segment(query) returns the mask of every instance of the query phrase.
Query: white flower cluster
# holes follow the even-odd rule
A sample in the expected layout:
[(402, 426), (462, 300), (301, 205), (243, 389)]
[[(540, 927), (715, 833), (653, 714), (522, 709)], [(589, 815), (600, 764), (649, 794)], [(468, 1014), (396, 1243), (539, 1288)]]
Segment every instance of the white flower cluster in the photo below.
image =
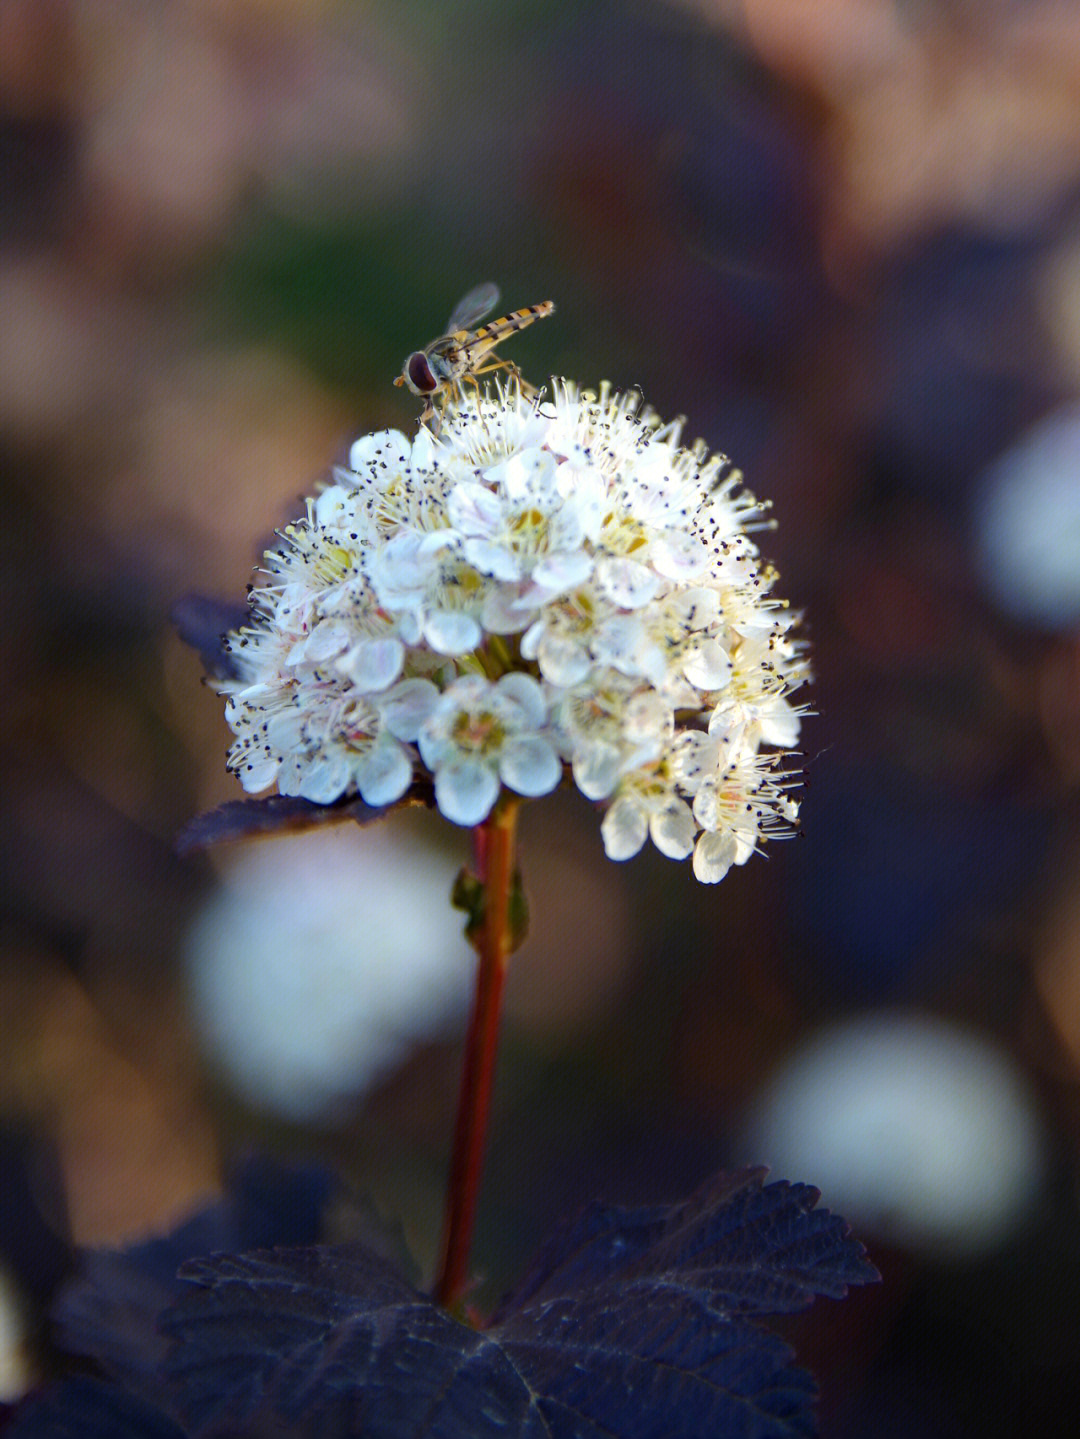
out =
[(746, 529), (761, 523), (762, 509), (722, 457), (678, 445), (680, 423), (664, 425), (631, 394), (591, 393), (559, 380), (549, 400), (528, 402), (513, 383), (445, 408), (437, 436), (422, 426), (415, 440), (391, 430), (358, 439), (348, 461), (267, 556), (266, 581), (252, 592), (253, 623), (227, 638), (237, 677), (221, 683), (235, 740), (228, 761), (250, 793), (270, 787), (323, 804), (353, 792), (375, 807), (400, 800), (416, 776), (433, 778), (437, 806), (454, 823), (473, 827), (487, 817), (503, 785), (526, 797), (550, 793), (568, 768), (582, 794), (607, 806), (601, 830), (607, 854), (620, 861), (638, 852), (647, 837), (669, 858), (692, 858), (697, 878), (714, 883), (773, 834), (788, 832), (797, 812), (780, 762), (797, 740), (800, 719), (788, 696), (808, 675), (791, 610), (769, 595), (775, 574), (763, 565)]

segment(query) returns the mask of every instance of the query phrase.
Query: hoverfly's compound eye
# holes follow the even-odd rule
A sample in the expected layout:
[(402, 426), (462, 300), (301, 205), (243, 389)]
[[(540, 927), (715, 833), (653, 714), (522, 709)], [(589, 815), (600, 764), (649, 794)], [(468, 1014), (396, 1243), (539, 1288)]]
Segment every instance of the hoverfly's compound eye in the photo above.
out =
[(439, 382), (433, 372), (427, 357), (423, 352), (415, 352), (409, 357), (406, 367), (406, 373), (410, 384), (416, 393), (423, 395), (429, 395), (435, 392), (439, 387)]

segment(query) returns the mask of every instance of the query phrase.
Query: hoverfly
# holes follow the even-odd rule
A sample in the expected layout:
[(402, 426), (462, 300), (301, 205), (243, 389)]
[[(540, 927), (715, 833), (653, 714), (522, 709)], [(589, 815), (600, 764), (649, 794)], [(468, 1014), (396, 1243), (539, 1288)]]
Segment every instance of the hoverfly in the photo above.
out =
[(500, 293), (497, 286), (489, 282), (477, 286), (458, 303), (448, 321), (446, 333), (421, 350), (409, 354), (402, 372), (394, 381), (396, 386), (407, 385), (412, 392), (426, 400), (421, 424), (435, 415), (433, 396), (447, 392), (460, 399), (460, 383), (467, 379), (475, 383), (476, 376), (500, 369), (508, 370), (528, 394), (532, 392), (512, 362), (492, 356), (493, 349), (514, 332), (554, 313), (554, 303), (549, 301), (521, 309), (478, 328), (472, 328), (496, 306)]

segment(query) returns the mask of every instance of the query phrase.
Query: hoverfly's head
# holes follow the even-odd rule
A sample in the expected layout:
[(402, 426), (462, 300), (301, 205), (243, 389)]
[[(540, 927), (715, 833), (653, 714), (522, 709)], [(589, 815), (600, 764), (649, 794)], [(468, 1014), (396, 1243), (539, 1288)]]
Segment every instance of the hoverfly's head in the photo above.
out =
[(423, 351), (413, 352), (408, 358), (403, 371), (394, 382), (397, 386), (404, 384), (416, 395), (426, 398), (433, 394), (439, 388), (440, 382), (435, 375), (427, 356)]

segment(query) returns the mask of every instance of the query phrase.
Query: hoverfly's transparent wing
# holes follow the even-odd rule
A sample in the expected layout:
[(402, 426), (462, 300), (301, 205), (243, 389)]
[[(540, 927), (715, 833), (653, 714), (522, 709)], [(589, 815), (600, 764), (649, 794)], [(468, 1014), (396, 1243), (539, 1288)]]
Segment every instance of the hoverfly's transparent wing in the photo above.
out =
[(498, 286), (490, 282), (486, 282), (469, 291), (459, 302), (454, 309), (447, 324), (446, 334), (452, 334), (460, 330), (471, 329), (497, 305), (500, 294)]

